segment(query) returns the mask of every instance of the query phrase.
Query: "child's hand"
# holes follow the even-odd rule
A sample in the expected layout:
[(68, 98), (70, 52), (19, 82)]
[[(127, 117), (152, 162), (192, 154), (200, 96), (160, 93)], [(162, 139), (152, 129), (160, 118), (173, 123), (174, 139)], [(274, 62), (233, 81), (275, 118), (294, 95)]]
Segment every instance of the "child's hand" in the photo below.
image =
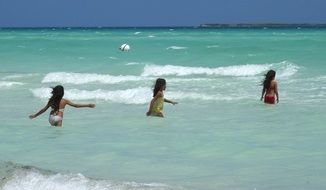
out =
[(31, 114), (33, 115), (29, 115), (30, 120), (31, 119), (35, 118), (35, 115)]
[(173, 102), (170, 102), (174, 105), (179, 103), (177, 102), (171, 101)]
[(91, 108), (95, 108), (97, 106), (94, 104), (89, 104), (90, 109)]

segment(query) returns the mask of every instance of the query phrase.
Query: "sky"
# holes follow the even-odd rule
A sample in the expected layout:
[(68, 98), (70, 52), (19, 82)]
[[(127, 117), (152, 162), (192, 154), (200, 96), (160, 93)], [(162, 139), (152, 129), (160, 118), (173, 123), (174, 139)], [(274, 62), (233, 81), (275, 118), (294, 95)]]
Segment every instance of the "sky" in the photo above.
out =
[(199, 26), (200, 24), (215, 23), (320, 23), (326, 23), (326, 0), (0, 0), (0, 27), (131, 27), (144, 26), (148, 27), (155, 26)]

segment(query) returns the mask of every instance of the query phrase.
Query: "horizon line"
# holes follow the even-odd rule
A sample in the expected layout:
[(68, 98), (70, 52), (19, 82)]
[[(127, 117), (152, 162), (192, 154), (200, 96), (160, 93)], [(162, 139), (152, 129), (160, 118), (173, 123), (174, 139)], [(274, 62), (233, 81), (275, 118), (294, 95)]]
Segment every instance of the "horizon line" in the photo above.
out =
[(194, 28), (249, 28), (254, 27), (258, 28), (263, 27), (277, 27), (283, 28), (290, 27), (301, 27), (305, 28), (318, 27), (326, 27), (326, 22), (324, 23), (286, 23), (268, 22), (264, 23), (262, 22), (256, 23), (207, 23), (198, 25), (194, 25), (166, 26), (167, 25), (159, 26), (126, 26), (0, 26), (0, 29), (37, 29), (42, 28), (47, 29), (45, 28), (51, 29), (56, 28), (67, 29), (88, 28), (99, 28), (97, 29), (104, 28), (120, 29), (127, 28), (136, 28), (134, 29), (141, 28)]

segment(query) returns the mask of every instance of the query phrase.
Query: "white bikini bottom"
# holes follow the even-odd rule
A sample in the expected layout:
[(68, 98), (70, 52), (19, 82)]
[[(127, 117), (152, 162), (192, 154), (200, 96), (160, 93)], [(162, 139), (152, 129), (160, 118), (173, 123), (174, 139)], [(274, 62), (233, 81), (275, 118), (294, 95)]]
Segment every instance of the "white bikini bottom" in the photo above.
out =
[(62, 121), (62, 117), (58, 115), (50, 115), (49, 118), (49, 123), (53, 126), (57, 126), (58, 122)]

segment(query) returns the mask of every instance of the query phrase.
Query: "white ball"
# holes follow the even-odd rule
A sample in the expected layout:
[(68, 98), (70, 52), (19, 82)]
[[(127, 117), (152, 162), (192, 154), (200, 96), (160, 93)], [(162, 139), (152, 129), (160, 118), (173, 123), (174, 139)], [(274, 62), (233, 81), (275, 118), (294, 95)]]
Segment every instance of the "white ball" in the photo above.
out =
[(127, 44), (122, 44), (119, 49), (122, 51), (126, 51), (130, 50), (130, 46)]

